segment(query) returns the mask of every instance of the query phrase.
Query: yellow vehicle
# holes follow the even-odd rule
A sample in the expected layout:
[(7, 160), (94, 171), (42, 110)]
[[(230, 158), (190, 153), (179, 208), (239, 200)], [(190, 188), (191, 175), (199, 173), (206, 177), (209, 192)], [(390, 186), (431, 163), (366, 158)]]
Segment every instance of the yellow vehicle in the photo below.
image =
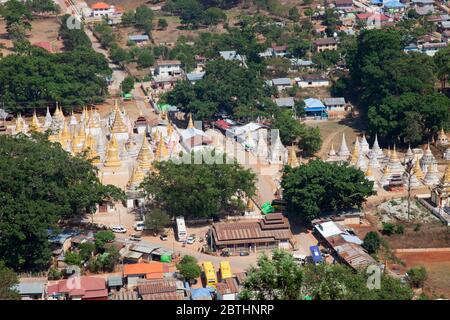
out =
[(230, 266), (230, 262), (228, 261), (221, 261), (220, 264), (220, 271), (221, 279), (231, 278), (232, 276), (231, 268)]
[(217, 276), (214, 267), (212, 263), (208, 261), (204, 261), (206, 262), (203, 262), (203, 268), (206, 284), (206, 286), (209, 286), (216, 287), (217, 281)]

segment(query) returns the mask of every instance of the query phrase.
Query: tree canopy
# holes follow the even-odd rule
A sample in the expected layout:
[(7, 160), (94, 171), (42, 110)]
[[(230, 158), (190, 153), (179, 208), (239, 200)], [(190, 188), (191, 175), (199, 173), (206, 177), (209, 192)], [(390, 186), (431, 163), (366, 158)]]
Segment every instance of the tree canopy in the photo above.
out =
[(257, 105), (260, 105), (263, 94), (263, 80), (253, 68), (241, 68), (237, 62), (218, 59), (207, 63), (205, 76), (193, 85), (186, 81), (178, 82), (172, 91), (167, 94), (166, 98), (168, 103), (179, 107), (186, 112), (192, 112), (196, 119), (206, 119), (211, 118), (220, 112), (223, 112), (240, 117), (258, 116), (252, 111), (257, 111)]
[(316, 300), (411, 300), (413, 296), (412, 289), (397, 279), (381, 273), (381, 284), (380, 289), (368, 289), (367, 282), (368, 275), (363, 270), (355, 272), (348, 267), (338, 264), (325, 264), (319, 265), (309, 264), (305, 266), (298, 265), (294, 260), (291, 254), (285, 251), (275, 250), (270, 258), (265, 254), (261, 255), (258, 260), (257, 267), (251, 267), (247, 272), (247, 276), (240, 297), (245, 300), (251, 299), (262, 300), (305, 300), (309, 298)]
[(402, 49), (408, 39), (399, 30), (388, 28), (364, 30), (359, 35), (356, 47), (349, 52), (347, 59), (350, 69), (351, 81), (346, 85), (359, 100), (360, 109), (368, 119), (369, 132), (378, 134), (381, 140), (397, 141), (397, 143), (406, 143), (417, 144), (429, 139), (442, 127), (447, 127), (449, 122), (449, 113), (450, 99), (443, 95), (436, 92), (435, 83), (438, 77), (444, 85), (448, 73), (448, 61), (445, 49), (433, 58), (421, 53), (405, 53)]
[(303, 220), (310, 221), (329, 212), (345, 210), (355, 207), (360, 207), (367, 197), (374, 194), (373, 188), (373, 182), (369, 181), (365, 178), (364, 173), (358, 169), (345, 165), (340, 165), (324, 162), (320, 160), (313, 160), (307, 164), (303, 164), (298, 167), (293, 168), (286, 166), (283, 173), (281, 184), (283, 191), (283, 198), (287, 203), (286, 208), (289, 214), (300, 216)]
[(18, 291), (14, 289), (14, 286), (18, 284), (19, 282), (17, 274), (11, 269), (5, 266), (5, 263), (2, 261), (0, 261), (0, 300), (19, 300), (20, 298)]
[(178, 164), (170, 160), (155, 163), (156, 172), (148, 175), (144, 181), (142, 186), (148, 196), (152, 198), (156, 204), (165, 210), (172, 216), (178, 215), (200, 217), (209, 217), (227, 213), (242, 212), (244, 204), (240, 199), (245, 196), (252, 196), (255, 191), (255, 174), (236, 163), (210, 164), (205, 163), (197, 164), (187, 164), (183, 163)]
[(194, 256), (185, 255), (181, 260), (176, 266), (179, 271), (186, 281), (191, 281), (200, 277), (201, 273), (201, 269), (197, 262), (197, 260)]
[(62, 103), (63, 107), (69, 105), (81, 105), (102, 101), (107, 92), (107, 84), (106, 77), (110, 76), (112, 72), (105, 57), (101, 54), (89, 49), (82, 48), (62, 53), (52, 54), (40, 48), (34, 48), (26, 55), (11, 54), (0, 60), (0, 83), (1, 93), (0, 100), (10, 112), (31, 112), (32, 108), (47, 106), (50, 102), (58, 101)]
[(0, 224), (0, 260), (4, 261), (6, 265), (17, 270), (41, 269), (47, 267), (51, 254), (48, 238), (48, 229), (56, 226), (58, 221), (66, 219), (77, 219), (82, 217), (87, 213), (95, 211), (96, 205), (108, 197), (112, 199), (123, 199), (122, 191), (113, 186), (105, 186), (101, 184), (97, 176), (96, 168), (87, 161), (79, 157), (73, 157), (61, 148), (60, 144), (48, 142), (45, 136), (40, 134), (35, 134), (31, 139), (22, 135), (16, 136), (0, 135), (0, 206), (2, 206)]

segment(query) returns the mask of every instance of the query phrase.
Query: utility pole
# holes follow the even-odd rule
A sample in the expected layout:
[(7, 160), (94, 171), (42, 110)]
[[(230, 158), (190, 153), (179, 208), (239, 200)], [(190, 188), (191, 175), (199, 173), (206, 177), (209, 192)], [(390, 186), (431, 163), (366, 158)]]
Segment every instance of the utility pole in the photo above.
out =
[(413, 164), (412, 159), (410, 159), (406, 162), (406, 166), (405, 171), (407, 174), (407, 185), (408, 197), (407, 210), (407, 214), (408, 220), (410, 220), (410, 216), (411, 196), (411, 181), (413, 173)]

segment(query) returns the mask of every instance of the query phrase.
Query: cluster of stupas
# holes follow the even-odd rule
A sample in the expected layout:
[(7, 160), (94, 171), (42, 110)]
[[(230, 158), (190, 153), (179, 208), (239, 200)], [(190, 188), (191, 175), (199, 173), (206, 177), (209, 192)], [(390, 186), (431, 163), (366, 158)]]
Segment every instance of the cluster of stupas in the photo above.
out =
[[(279, 164), (288, 164), (289, 160), (295, 152), (289, 154), (288, 148), (285, 147), (282, 142), (279, 134), (279, 130), (274, 130), (270, 131), (270, 138), (269, 135), (269, 131), (266, 129), (260, 129), (256, 131), (256, 140), (251, 131), (248, 131), (245, 139), (242, 143), (246, 148), (256, 155), (258, 161), (262, 163)], [(294, 162), (299, 160), (295, 159)]]
[[(364, 134), (360, 140), (357, 136), (351, 153), (346, 142), (345, 134), (343, 134), (341, 145), (337, 152), (332, 144), (326, 161), (342, 163), (348, 163), (364, 172), (368, 180), (374, 181), (374, 188), (382, 187), (389, 185), (390, 181), (401, 178), (405, 186), (409, 184), (413, 187), (428, 186), (433, 186), (439, 183), (439, 175), (437, 161), (432, 152), (429, 143), (424, 152), (415, 149), (415, 152), (409, 147), (402, 160), (399, 158), (395, 144), (392, 151), (389, 147), (386, 153), (380, 148), (376, 134), (371, 149)], [(437, 142), (449, 144), (445, 134), (442, 129)], [(413, 168), (411, 171), (411, 178), (405, 170), (408, 161), (412, 162)], [(450, 154), (450, 147), (446, 151)]]
[[(105, 119), (95, 110), (84, 108), (80, 116), (73, 114), (69, 116), (64, 116), (62, 109), (58, 104), (52, 116), (48, 108), (43, 124), (41, 123), (34, 112), (31, 121), (28, 125), (19, 113), (11, 130), (12, 134), (29, 134), (33, 131), (42, 132), (50, 131), (48, 139), (53, 142), (61, 143), (62, 148), (73, 155), (84, 153), (99, 169), (99, 176), (111, 183), (131, 192), (136, 191), (148, 172), (154, 170), (153, 161), (163, 161), (169, 159), (172, 155), (190, 151), (183, 147), (182, 136), (186, 131), (193, 130), (204, 133), (194, 127), (191, 115), (187, 129), (180, 129), (168, 120), (166, 114), (162, 114), (162, 124), (154, 127), (146, 126), (145, 130), (135, 130), (135, 123), (130, 119), (125, 110), (120, 108), (116, 99), (114, 109)], [(115, 176), (114, 180), (111, 176)]]

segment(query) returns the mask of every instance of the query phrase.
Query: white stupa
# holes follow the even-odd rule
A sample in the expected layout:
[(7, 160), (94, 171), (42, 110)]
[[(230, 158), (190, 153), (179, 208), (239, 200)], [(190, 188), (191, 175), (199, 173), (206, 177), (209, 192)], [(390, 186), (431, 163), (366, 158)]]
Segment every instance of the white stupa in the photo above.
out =
[(369, 156), (369, 163), (372, 168), (378, 168), (380, 167), (380, 163), (379, 162), (376, 154), (374, 153), (370, 153)]
[(356, 167), (362, 171), (364, 171), (363, 172), (367, 170), (368, 166), (367, 162), (366, 157), (362, 152), (360, 152), (357, 163), (356, 162)]
[(262, 129), (258, 131), (258, 138), (257, 142), (256, 151), (257, 156), (260, 161), (267, 161), (268, 156), (269, 152), (268, 153), (267, 138), (267, 131)]
[(380, 159), (384, 158), (384, 155), (382, 150), (379, 145), (377, 137), (377, 133), (375, 136), (375, 139), (371, 150), (372, 152), (373, 153), (377, 155), (378, 159)]
[(404, 163), (406, 164), (408, 161), (413, 160), (414, 160), (415, 157), (413, 152), (410, 146), (410, 144), (404, 158)]
[(47, 107), (46, 115), (45, 118), (43, 126), (44, 129), (46, 129), (50, 128), (52, 121), (52, 117), (49, 110), (49, 107)]
[(350, 156), (350, 152), (347, 146), (346, 140), (345, 137), (345, 133), (343, 133), (342, 136), (342, 140), (339, 151), (338, 152), (338, 156), (342, 157), (344, 159), (348, 158)]
[(433, 165), (431, 164), (427, 166), (427, 171), (424, 177), (423, 182), (426, 185), (431, 186), (436, 184), (439, 182), (439, 178), (437, 169), (437, 165)]
[(360, 149), (361, 153), (367, 154), (366, 153), (370, 151), (369, 143), (368, 143), (364, 132), (360, 143)]

